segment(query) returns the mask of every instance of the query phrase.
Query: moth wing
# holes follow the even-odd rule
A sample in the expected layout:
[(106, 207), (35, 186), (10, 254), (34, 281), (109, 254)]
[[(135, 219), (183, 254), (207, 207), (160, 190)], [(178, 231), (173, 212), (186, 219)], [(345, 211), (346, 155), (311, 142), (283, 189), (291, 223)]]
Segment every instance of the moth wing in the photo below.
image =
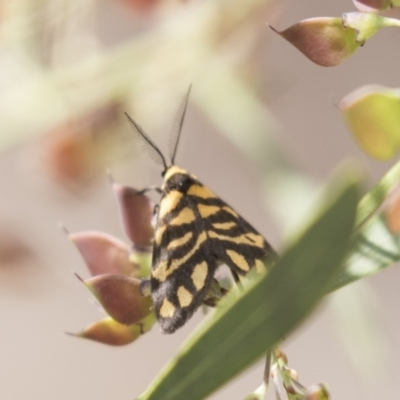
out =
[(165, 221), (159, 219), (155, 234), (155, 241), (153, 249), (153, 268), (151, 280), (152, 290), (152, 297), (157, 318), (163, 332), (172, 333), (185, 324), (201, 304), (212, 282), (217, 266), (217, 260), (210, 252), (208, 241), (203, 222), (196, 211), (196, 201), (186, 196), (181, 199), (178, 206)]
[(254, 267), (260, 270), (264, 269), (263, 259), (268, 255), (275, 256), (273, 249), (260, 233), (254, 228), (231, 207), (198, 181), (197, 188), (194, 186), (191, 191), (198, 194), (196, 206), (202, 220), (203, 226), (207, 233), (208, 243), (208, 249), (213, 256), (237, 273), (243, 275), (250, 271)]
[(172, 333), (186, 322), (193, 314), (202, 302), (210, 287), (217, 268), (222, 262), (238, 274), (244, 275), (253, 268), (264, 269), (263, 258), (269, 253), (274, 254), (272, 248), (256, 230), (227, 204), (192, 176), (186, 195), (172, 191), (163, 197), (161, 201), (153, 249), (152, 296), (156, 315), (162, 330), (167, 333)]

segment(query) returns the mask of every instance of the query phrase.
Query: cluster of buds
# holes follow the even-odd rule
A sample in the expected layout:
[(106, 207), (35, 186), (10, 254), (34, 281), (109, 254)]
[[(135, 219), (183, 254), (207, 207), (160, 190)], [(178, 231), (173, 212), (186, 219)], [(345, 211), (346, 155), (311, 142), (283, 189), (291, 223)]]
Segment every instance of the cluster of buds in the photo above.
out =
[(275, 388), (277, 399), (280, 400), (284, 398), (283, 392), (285, 392), (288, 399), (291, 400), (328, 400), (330, 397), (328, 390), (324, 384), (314, 384), (309, 387), (303, 386), (299, 381), (298, 375), (296, 371), (288, 367), (288, 360), (286, 354), (281, 351), (282, 350), (276, 349), (272, 355), (271, 376), (273, 380)]
[(324, 384), (314, 384), (308, 387), (303, 386), (299, 381), (298, 375), (296, 371), (288, 367), (288, 360), (286, 354), (279, 349), (274, 349), (267, 357), (263, 383), (259, 388), (245, 398), (245, 400), (264, 400), (268, 389), (271, 377), (273, 383), (277, 400), (287, 399), (290, 400), (330, 400), (330, 395), (327, 388)]
[[(335, 66), (340, 64), (350, 57), (370, 38), (380, 29), (386, 27), (400, 27), (400, 20), (379, 15), (377, 12), (396, 7), (400, 7), (400, 0), (353, 0), (354, 5), (358, 8), (358, 12), (345, 13), (340, 17), (322, 17), (307, 19), (299, 22), (282, 31), (273, 30), (294, 46), (313, 62), (321, 66)], [(349, 128), (360, 147), (369, 155), (379, 160), (388, 160), (395, 156), (400, 149), (400, 94), (399, 90), (376, 85), (370, 85), (359, 89), (345, 97), (339, 104), (339, 108), (342, 113)]]
[(400, 27), (400, 21), (393, 18), (384, 17), (372, 11), (377, 11), (391, 7), (400, 6), (400, 2), (384, 0), (366, 0), (362, 1), (358, 0), (353, 2), (360, 11), (347, 13), (343, 14), (342, 17), (320, 17), (308, 19), (299, 22), (282, 31), (278, 31), (270, 27), (277, 33), (294, 46), (313, 62), (321, 66), (335, 66), (341, 63), (353, 55), (358, 48), (364, 45), (367, 40), (371, 37), (380, 29), (384, 27)]
[(131, 246), (114, 237), (100, 232), (90, 231), (75, 233), (68, 233), (69, 237), (77, 247), (85, 261), (92, 277), (85, 280), (79, 278), (93, 294), (109, 316), (94, 323), (79, 333), (73, 335), (111, 345), (124, 345), (132, 342), (152, 328), (156, 321), (152, 305), (148, 282), (151, 268), (151, 247), (153, 235), (153, 228), (151, 224), (154, 207), (150, 199), (131, 187), (123, 186), (112, 182), (112, 187), (117, 198), (125, 232), (132, 244)]

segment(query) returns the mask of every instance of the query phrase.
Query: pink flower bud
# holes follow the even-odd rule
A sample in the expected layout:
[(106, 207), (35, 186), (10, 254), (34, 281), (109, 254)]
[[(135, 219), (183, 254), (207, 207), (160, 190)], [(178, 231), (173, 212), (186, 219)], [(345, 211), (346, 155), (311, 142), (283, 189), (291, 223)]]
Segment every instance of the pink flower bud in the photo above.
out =
[(322, 66), (334, 66), (340, 64), (348, 58), (359, 48), (362, 43), (357, 43), (356, 38), (357, 32), (353, 29), (344, 27), (341, 18), (321, 17), (304, 20), (280, 32), (271, 27), (272, 29), (294, 46), (313, 62)]
[(114, 183), (113, 182), (112, 187), (116, 195), (119, 205), (121, 218), (126, 235), (132, 242), (137, 249), (142, 249), (151, 246), (154, 231), (151, 222), (153, 214), (153, 205), (150, 199), (146, 196), (138, 193), (136, 189)]
[(160, 0), (123, 0), (121, 1), (136, 12), (142, 13), (145, 14), (151, 14), (156, 9), (160, 2)]
[(129, 258), (130, 253), (129, 246), (123, 242), (111, 236), (101, 232), (91, 231), (85, 231), (76, 233), (69, 234), (69, 237), (77, 247), (85, 261), (89, 270), (93, 276), (104, 274), (118, 274), (129, 275), (134, 274), (135, 270), (140, 267), (132, 263)]
[(391, 195), (384, 213), (386, 225), (390, 232), (396, 235), (400, 235), (400, 191), (398, 187), (397, 190)]
[[(365, 12), (372, 12), (385, 10), (395, 6), (396, 0), (395, 1), (389, 0), (353, 0), (354, 5), (356, 6), (358, 10)], [(399, 4), (399, 2), (397, 2), (397, 7)]]
[(94, 295), (109, 315), (118, 322), (123, 324), (130, 325), (139, 322), (152, 312), (152, 301), (150, 296), (143, 297), (140, 288), (140, 280), (121, 275), (106, 274), (97, 276), (84, 281), (85, 284)]

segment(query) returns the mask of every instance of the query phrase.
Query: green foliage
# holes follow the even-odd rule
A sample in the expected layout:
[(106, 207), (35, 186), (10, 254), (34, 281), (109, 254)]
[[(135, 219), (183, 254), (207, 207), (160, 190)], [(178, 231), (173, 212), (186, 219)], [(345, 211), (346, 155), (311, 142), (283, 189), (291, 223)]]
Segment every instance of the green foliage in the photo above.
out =
[(331, 290), (337, 289), (354, 281), (374, 274), (400, 260), (400, 248), (398, 240), (395, 233), (391, 232), (385, 218), (385, 208), (380, 209), (381, 206), (397, 186), (400, 179), (400, 162), (397, 162), (386, 174), (377, 185), (368, 192), (360, 201), (357, 210), (356, 223), (356, 227), (353, 238), (354, 244), (352, 248), (352, 252), (348, 255), (343, 270), (333, 283)]

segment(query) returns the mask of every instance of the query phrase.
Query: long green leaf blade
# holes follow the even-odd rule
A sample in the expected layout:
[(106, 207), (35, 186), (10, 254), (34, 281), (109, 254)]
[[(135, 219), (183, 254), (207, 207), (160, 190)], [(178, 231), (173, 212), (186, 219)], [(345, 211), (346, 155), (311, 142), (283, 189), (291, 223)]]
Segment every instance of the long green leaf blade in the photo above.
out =
[(360, 200), (357, 211), (356, 224), (356, 228), (358, 228), (366, 222), (371, 217), (372, 217), (377, 210), (397, 186), (400, 180), (400, 160), (395, 164), (390, 169), (376, 185)]
[(312, 310), (324, 294), (328, 285), (341, 266), (353, 228), (358, 197), (358, 185), (354, 180), (346, 182), (320, 214), (320, 216), (284, 254), (270, 273), (249, 287), (229, 304), (224, 303), (217, 312), (200, 327), (184, 344), (176, 357), (164, 369), (147, 390), (137, 400), (156, 400), (203, 399), (264, 354), (292, 331)]
[(384, 205), (398, 186), (400, 181), (400, 161), (398, 161), (369, 192), (365, 194), (358, 204), (353, 242), (353, 246), (344, 263), (344, 268), (329, 287), (329, 292), (349, 284), (357, 280), (365, 278), (375, 274), (386, 268), (396, 264), (400, 259), (400, 237), (398, 232), (393, 232), (388, 226), (385, 215), (386, 211)]

